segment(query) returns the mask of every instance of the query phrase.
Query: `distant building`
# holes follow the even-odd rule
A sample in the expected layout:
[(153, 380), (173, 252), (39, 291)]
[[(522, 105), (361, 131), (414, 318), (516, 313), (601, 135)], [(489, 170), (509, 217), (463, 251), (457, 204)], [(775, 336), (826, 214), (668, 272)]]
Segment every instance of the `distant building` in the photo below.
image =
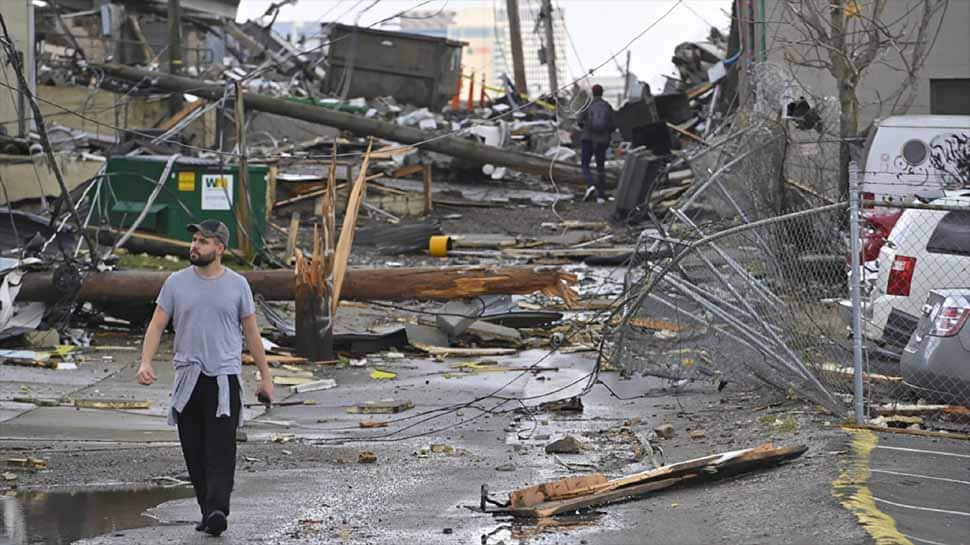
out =
[[(483, 75), (489, 86), (500, 87), (502, 73), (513, 79), (513, 68), (507, 13), (504, 8), (479, 7), (464, 7), (456, 10), (439, 12), (410, 12), (400, 19), (400, 29), (405, 32), (413, 32), (468, 42), (461, 59), (467, 75), (475, 74), (477, 87)], [(543, 47), (545, 39), (544, 26), (537, 26), (538, 8), (535, 4), (523, 3), (519, 9), (525, 68), (529, 94), (533, 96), (550, 91), (547, 66), (540, 63), (539, 52)], [(564, 85), (570, 81), (567, 62), (567, 52), (568, 44), (563, 10), (555, 10), (553, 14), (554, 35), (559, 84)], [(462, 98), (466, 97), (467, 87), (463, 87)]]
[[(802, 39), (804, 32), (791, 23), (792, 17), (786, 10), (794, 9), (788, 0), (738, 0), (741, 13), (752, 13), (751, 24), (743, 24), (742, 43), (744, 52), (741, 67), (764, 62), (781, 68), (787, 79), (818, 97), (834, 97), (838, 95), (837, 83), (827, 69), (791, 64), (790, 59), (814, 55), (813, 48)], [(962, 0), (949, 3), (937, 35), (932, 38), (933, 47), (917, 76), (914, 101), (905, 114), (970, 114), (970, 33), (966, 30), (970, 16), (970, 2)], [(864, 72), (857, 89), (860, 129), (865, 128), (874, 118), (889, 116), (893, 105), (893, 94), (902, 84), (906, 75), (901, 62), (888, 47)], [(892, 1), (886, 4), (882, 19), (897, 28), (901, 26), (912, 29), (919, 24), (922, 9), (913, 9), (913, 2)], [(870, 2), (851, 3), (863, 10), (862, 17), (872, 7)], [(823, 14), (828, 8), (829, 2), (814, 0), (814, 4)], [(930, 28), (935, 31), (936, 18)]]

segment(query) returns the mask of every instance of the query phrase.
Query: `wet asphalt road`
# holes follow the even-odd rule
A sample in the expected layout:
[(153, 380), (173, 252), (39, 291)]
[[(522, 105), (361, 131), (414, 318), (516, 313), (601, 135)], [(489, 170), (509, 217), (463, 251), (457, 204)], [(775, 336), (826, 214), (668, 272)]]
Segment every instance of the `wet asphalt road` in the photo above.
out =
[[(831, 482), (837, 475), (846, 440), (843, 433), (820, 426), (824, 418), (805, 411), (795, 411), (802, 424), (795, 436), (759, 426), (749, 395), (729, 388), (717, 395), (711, 385), (698, 384), (674, 396), (662, 389), (664, 382), (647, 378), (621, 380), (614, 372), (601, 376), (622, 398), (651, 392), (651, 396), (634, 400), (615, 399), (601, 386), (586, 395), (583, 415), (490, 413), (519, 407), (518, 402), (486, 397), (496, 392), (534, 404), (576, 394), (593, 363), (589, 355), (558, 355), (541, 362), (549, 371), (463, 373), (452, 366), (466, 360), (369, 359), (367, 367), (326, 368), (318, 374), (338, 381), (335, 389), (295, 395), (289, 399), (316, 401), (314, 406), (277, 407), (245, 424), (250, 442), (266, 441), (281, 434), (294, 434), (293, 443), (269, 443), (282, 458), (295, 442), (315, 442), (316, 469), (256, 470), (240, 460), (229, 530), (216, 541), (192, 530), (199, 513), (193, 499), (171, 500), (149, 510), (160, 526), (113, 532), (81, 541), (86, 544), (248, 543), (437, 544), (523, 544), (527, 543), (600, 544), (868, 543), (868, 538), (852, 516), (831, 497)], [(546, 443), (570, 433), (591, 446), (584, 454), (558, 457), (564, 463), (610, 466), (611, 476), (631, 472), (628, 443), (607, 447), (608, 430), (632, 418), (642, 419), (638, 427), (645, 433), (660, 423), (672, 423), (678, 434), (661, 444), (670, 462), (775, 440), (776, 444), (807, 443), (811, 449), (806, 456), (786, 466), (605, 508), (597, 518), (537, 524), (520, 524), (476, 511), (482, 483), (497, 493), (573, 474), (543, 450)], [(160, 383), (147, 389), (131, 386), (132, 364), (117, 365), (71, 395), (149, 398), (154, 406), (147, 411), (91, 411), (44, 407), (18, 412), (0, 425), (0, 438), (76, 440), (147, 444), (142, 456), (151, 456), (151, 440), (169, 445), (175, 434), (164, 426), (163, 415), (171, 377), (160, 365)], [(345, 408), (367, 400), (410, 399), (416, 407), (398, 415), (354, 415)], [(534, 351), (507, 358), (487, 358), (506, 368), (522, 368), (535, 362), (544, 352)], [(360, 420), (389, 421), (389, 427), (361, 431)], [(369, 376), (375, 368), (398, 373), (394, 380), (375, 380)], [(375, 464), (357, 464), (357, 455), (367, 449), (379, 458)], [(434, 444), (445, 444), (456, 452), (420, 452)], [(706, 439), (686, 438), (688, 429), (706, 429)], [(459, 410), (445, 410), (475, 398), (486, 398)], [(252, 368), (245, 368), (251, 397)]]
[(875, 502), (880, 510), (893, 518), (899, 532), (916, 544), (970, 545), (970, 442), (962, 440), (935, 439), (885, 434), (880, 434), (870, 457), (870, 488)]

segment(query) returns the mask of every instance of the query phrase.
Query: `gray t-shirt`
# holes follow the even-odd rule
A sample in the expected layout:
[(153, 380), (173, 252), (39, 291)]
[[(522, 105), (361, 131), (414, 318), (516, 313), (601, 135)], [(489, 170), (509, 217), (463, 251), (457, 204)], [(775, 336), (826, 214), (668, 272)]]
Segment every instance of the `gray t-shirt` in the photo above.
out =
[(193, 265), (171, 275), (164, 283), (156, 302), (160, 307), (172, 317), (175, 333), (174, 346), (176, 363), (189, 363), (201, 366), (202, 373), (211, 376), (240, 373), (243, 342), (240, 320), (255, 313), (253, 296), (247, 280), (241, 275), (227, 268), (221, 276), (210, 279), (204, 278), (197, 273)]

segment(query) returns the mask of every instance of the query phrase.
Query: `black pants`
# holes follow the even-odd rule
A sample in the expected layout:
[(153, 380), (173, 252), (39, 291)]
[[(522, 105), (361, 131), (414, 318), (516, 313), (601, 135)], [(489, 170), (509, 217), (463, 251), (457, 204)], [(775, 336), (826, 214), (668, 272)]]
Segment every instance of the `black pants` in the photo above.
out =
[[(598, 197), (605, 199), (607, 197), (606, 192), (605, 158), (609, 143), (595, 143), (590, 140), (583, 140), (581, 143), (581, 164), (583, 173), (589, 187), (595, 186), (597, 189)], [(595, 185), (590, 167), (591, 159), (595, 156), (597, 168), (597, 177)]]
[(216, 510), (229, 514), (230, 495), (233, 488), (236, 459), (236, 434), (241, 408), (239, 378), (234, 375), (229, 376), (231, 416), (216, 418), (218, 403), (218, 386), (216, 378), (200, 375), (190, 400), (178, 416), (178, 432), (184, 458), (203, 517)]

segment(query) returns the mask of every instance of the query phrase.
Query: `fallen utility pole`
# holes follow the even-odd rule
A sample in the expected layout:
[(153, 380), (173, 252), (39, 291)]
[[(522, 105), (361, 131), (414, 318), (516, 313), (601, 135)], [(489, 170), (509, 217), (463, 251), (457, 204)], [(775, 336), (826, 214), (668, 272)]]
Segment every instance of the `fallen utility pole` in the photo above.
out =
[[(333, 127), (363, 136), (372, 136), (408, 145), (418, 145), (422, 148), (465, 160), (502, 166), (518, 171), (543, 176), (553, 175), (557, 181), (570, 181), (586, 183), (579, 165), (557, 161), (553, 162), (543, 156), (485, 145), (453, 135), (428, 140), (435, 133), (307, 104), (250, 93), (244, 93), (246, 108)], [(142, 70), (115, 64), (91, 64), (109, 76), (133, 82), (150, 81), (154, 87), (172, 92), (188, 93), (211, 100), (218, 100), (223, 97), (224, 87), (220, 84), (206, 85), (195, 79)]]
[[(577, 296), (572, 287), (577, 281), (577, 276), (550, 268), (512, 267), (455, 267), (437, 268), (351, 269), (347, 270), (340, 299), (362, 301), (373, 300), (396, 301), (413, 299), (426, 300), (446, 300), (492, 294), (525, 294), (537, 292), (558, 296), (570, 303), (575, 301)], [(156, 298), (164, 281), (172, 273), (161, 271), (108, 271), (91, 273), (85, 276), (78, 291), (77, 300), (95, 303), (124, 304), (150, 303)], [(294, 300), (295, 276), (293, 269), (281, 269), (268, 271), (246, 271), (241, 273), (249, 282), (254, 293), (259, 294), (266, 300)], [(54, 288), (53, 273), (26, 273), (23, 278), (17, 301), (55, 302), (64, 296)]]

